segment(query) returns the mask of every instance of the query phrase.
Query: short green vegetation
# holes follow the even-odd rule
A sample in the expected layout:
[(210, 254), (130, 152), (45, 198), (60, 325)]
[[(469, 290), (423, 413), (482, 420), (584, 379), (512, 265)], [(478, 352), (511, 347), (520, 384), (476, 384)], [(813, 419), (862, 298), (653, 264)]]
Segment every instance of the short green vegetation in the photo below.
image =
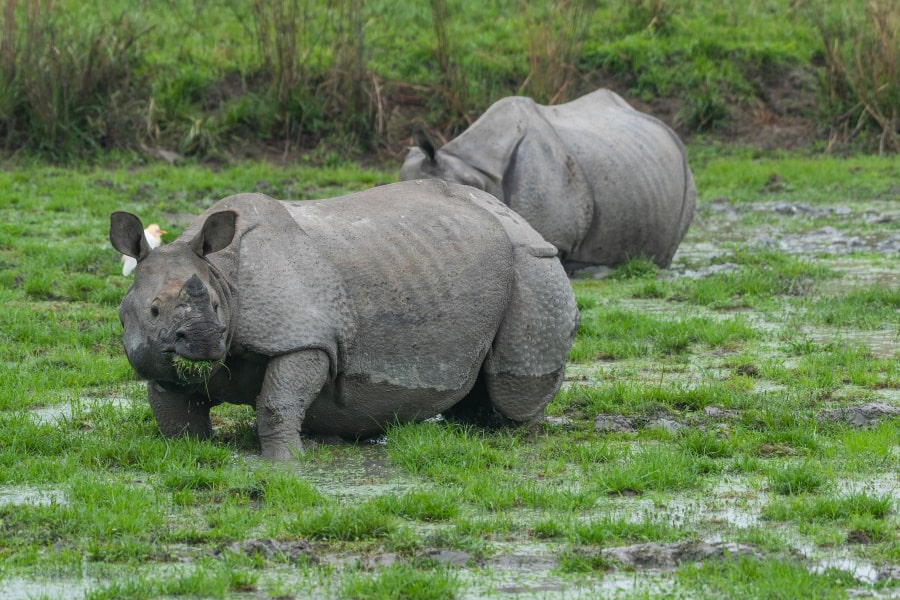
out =
[[(896, 594), (900, 554), (900, 287), (898, 260), (898, 84), (900, 5), (884, 0), (723, 3), (715, 0), (365, 1), (168, 0), (164, 2), (0, 0), (0, 471), (0, 597), (113, 599), (190, 598), (452, 599), (457, 598), (839, 598)], [(261, 192), (287, 201), (335, 196), (397, 180), (402, 153), (419, 121), (448, 140), (502, 95), (524, 94), (546, 103), (571, 99), (599, 86), (609, 86), (673, 125), (686, 141), (698, 193), (697, 214), (671, 269), (636, 256), (600, 279), (572, 279), (581, 319), (562, 388), (539, 420), (524, 426), (489, 428), (448, 419), (396, 425), (377, 440), (306, 439), (306, 454), (281, 465), (261, 461), (254, 412), (247, 406), (215, 407), (213, 440), (164, 439), (123, 352), (117, 306), (131, 284), (108, 240), (109, 212), (125, 209), (164, 227), (168, 244), (214, 201), (237, 192)], [(731, 141), (743, 131), (782, 130), (803, 150), (764, 150), (773, 140)], [(218, 365), (178, 358), (174, 364), (183, 380), (206, 381)]]
[(692, 596), (698, 598), (719, 598), (723, 597), (765, 599), (811, 597), (827, 599), (839, 599), (847, 597), (846, 589), (858, 583), (850, 574), (834, 569), (828, 569), (820, 573), (811, 572), (805, 565), (791, 560), (771, 559), (760, 561), (750, 558), (739, 558), (686, 566), (679, 570), (677, 577), (693, 591)]
[[(240, 156), (305, 149), (307, 158), (331, 166), (364, 150), (403, 146), (415, 121), (424, 120), (442, 132), (456, 133), (499, 97), (523, 93), (544, 102), (567, 100), (607, 82), (642, 103), (666, 100), (672, 122), (687, 134), (709, 135), (750, 119), (743, 127), (759, 127), (787, 115), (831, 133), (830, 146), (898, 151), (896, 49), (898, 10), (889, 0), (723, 3), (710, 0), (611, 0), (602, 4), (585, 0), (498, 0), (487, 3), (435, 0), (429, 3), (401, 4), (387, 0), (289, 1), (274, 4), (250, 0), (213, 4), (182, 0), (160, 3), (110, 0), (87, 5), (77, 0), (63, 0), (44, 6), (37, 0), (4, 3), (0, 68), (0, 149), (69, 160), (116, 151), (175, 161), (187, 156), (224, 161)], [(731, 186), (743, 184), (757, 169), (748, 169)]]
[(458, 597), (460, 585), (456, 574), (446, 568), (426, 570), (401, 565), (383, 568), (375, 575), (361, 573), (350, 578), (340, 590), (339, 597), (348, 599), (397, 600), (451, 600)]
[(216, 363), (211, 360), (192, 360), (176, 354), (172, 362), (178, 377), (183, 380), (191, 380), (199, 378), (204, 381), (208, 380)]
[[(641, 578), (635, 595), (659, 598), (674, 588), (691, 597), (782, 597), (794, 594), (841, 598), (849, 588), (877, 589), (882, 579), (860, 581), (848, 570), (816, 569), (820, 555), (864, 562), (885, 573), (900, 563), (896, 473), (900, 468), (900, 421), (894, 412), (899, 385), (896, 274), (891, 258), (873, 250), (844, 254), (744, 243), (776, 225), (769, 212), (787, 202), (808, 201), (822, 213), (785, 217), (792, 236), (858, 223), (851, 235), (876, 241), (897, 235), (893, 220), (846, 218), (858, 205), (883, 207), (882, 158), (855, 159), (871, 177), (857, 183), (859, 198), (825, 195), (797, 158), (769, 159), (767, 169), (793, 174), (793, 189), (774, 202), (752, 183), (737, 187), (727, 204), (701, 194), (698, 216), (672, 269), (661, 270), (637, 257), (601, 280), (573, 280), (581, 321), (564, 386), (547, 408), (548, 419), (528, 426), (490, 429), (452, 420), (396, 425), (378, 444), (309, 440), (306, 454), (293, 464), (271, 465), (259, 461), (254, 414), (247, 406), (214, 408), (214, 440), (163, 439), (122, 351), (115, 305), (130, 285), (106, 240), (107, 212), (126, 205), (170, 231), (167, 244), (212, 200), (243, 189), (266, 189), (281, 197), (322, 197), (392, 180), (394, 173), (345, 165), (334, 169), (288, 168), (251, 164), (211, 171), (199, 167), (67, 170), (40, 166), (0, 173), (8, 193), (0, 209), (0, 403), (0, 594), (32, 581), (58, 586), (44, 596), (101, 598), (212, 597), (455, 598), (552, 581), (549, 597), (562, 597), (575, 586), (601, 593), (620, 578)], [(711, 539), (749, 546), (752, 552), (665, 567), (645, 579), (606, 552), (625, 547), (675, 548)], [(710, 159), (696, 167), (697, 181), (711, 181), (721, 159)], [(215, 365), (186, 362), (186, 377), (203, 379)], [(719, 244), (717, 253), (695, 253), (702, 244)]]

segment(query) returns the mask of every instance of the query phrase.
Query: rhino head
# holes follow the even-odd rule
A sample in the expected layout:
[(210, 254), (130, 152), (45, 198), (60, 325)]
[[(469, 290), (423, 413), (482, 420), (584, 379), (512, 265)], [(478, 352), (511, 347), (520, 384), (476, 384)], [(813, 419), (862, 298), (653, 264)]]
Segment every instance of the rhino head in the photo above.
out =
[(144, 236), (142, 223), (136, 216), (125, 212), (114, 212), (111, 216), (110, 241), (116, 250), (137, 260), (134, 282), (122, 300), (119, 311), (123, 330), (123, 343), (127, 358), (139, 377), (157, 382), (166, 387), (176, 387), (200, 382), (210, 374), (188, 373), (175, 367), (173, 362), (178, 356), (193, 361), (212, 361), (217, 369), (226, 357), (229, 343), (228, 326), (232, 312), (228, 285), (217, 276), (215, 268), (206, 260), (206, 256), (229, 246), (234, 235), (236, 216), (234, 212), (227, 211), (211, 214), (198, 234), (189, 241), (179, 240), (151, 251)]
[(433, 138), (423, 129), (419, 129), (414, 136), (416, 146), (410, 148), (400, 172), (400, 180), (436, 179), (468, 185), (488, 192), (504, 202), (502, 179), (504, 168), (486, 160), (479, 163), (480, 167), (475, 166), (466, 160), (454, 154), (445, 146), (440, 149), (436, 148)]

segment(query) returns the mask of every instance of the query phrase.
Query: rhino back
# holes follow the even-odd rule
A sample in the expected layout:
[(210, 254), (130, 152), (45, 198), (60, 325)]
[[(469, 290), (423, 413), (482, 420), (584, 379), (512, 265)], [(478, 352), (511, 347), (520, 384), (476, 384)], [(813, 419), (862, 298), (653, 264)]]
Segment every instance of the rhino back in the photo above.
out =
[(487, 211), (451, 192), (451, 186), (437, 181), (418, 181), (380, 187), (341, 198), (285, 204), (289, 212), (314, 243), (322, 259), (330, 262), (342, 277), (358, 328), (345, 356), (344, 395), (353, 396), (355, 388), (371, 390), (379, 386), (393, 397), (393, 402), (368, 393), (368, 411), (376, 411), (381, 399), (397, 413), (396, 396), (405, 390), (419, 396), (428, 389), (433, 403), (452, 405), (471, 386), (504, 315), (513, 275), (511, 244), (502, 226)]
[(659, 263), (668, 265), (693, 215), (695, 196), (692, 176), (688, 168), (684, 147), (674, 132), (658, 119), (635, 110), (616, 94), (608, 90), (599, 90), (569, 103), (541, 108), (543, 114), (575, 157), (593, 190), (596, 205), (593, 220), (581, 248), (569, 258), (579, 260), (579, 253), (588, 263), (601, 258), (600, 264), (617, 264), (636, 254), (651, 254)]

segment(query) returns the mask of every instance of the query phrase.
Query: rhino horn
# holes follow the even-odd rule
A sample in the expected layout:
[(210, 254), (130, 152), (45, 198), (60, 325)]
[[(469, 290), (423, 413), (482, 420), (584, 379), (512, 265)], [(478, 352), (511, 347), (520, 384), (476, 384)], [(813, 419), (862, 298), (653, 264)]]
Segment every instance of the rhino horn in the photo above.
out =
[(189, 299), (200, 301), (207, 301), (209, 297), (206, 287), (196, 274), (190, 277), (187, 282), (183, 285), (182, 289)]
[(206, 286), (197, 275), (192, 275), (182, 287), (181, 294), (192, 308), (191, 312), (194, 316), (187, 318), (175, 332), (176, 342), (176, 351), (184, 357), (194, 359), (218, 359), (224, 356), (225, 350), (223, 334), (227, 328), (220, 323), (214, 310), (210, 305), (210, 297)]

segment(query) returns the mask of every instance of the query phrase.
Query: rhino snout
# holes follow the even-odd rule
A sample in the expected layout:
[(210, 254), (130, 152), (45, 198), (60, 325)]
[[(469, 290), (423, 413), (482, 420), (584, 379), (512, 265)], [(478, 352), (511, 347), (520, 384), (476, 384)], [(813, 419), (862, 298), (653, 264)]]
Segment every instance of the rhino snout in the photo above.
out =
[(225, 335), (226, 327), (216, 322), (189, 323), (175, 330), (175, 353), (191, 360), (220, 360), (225, 357), (226, 349)]

